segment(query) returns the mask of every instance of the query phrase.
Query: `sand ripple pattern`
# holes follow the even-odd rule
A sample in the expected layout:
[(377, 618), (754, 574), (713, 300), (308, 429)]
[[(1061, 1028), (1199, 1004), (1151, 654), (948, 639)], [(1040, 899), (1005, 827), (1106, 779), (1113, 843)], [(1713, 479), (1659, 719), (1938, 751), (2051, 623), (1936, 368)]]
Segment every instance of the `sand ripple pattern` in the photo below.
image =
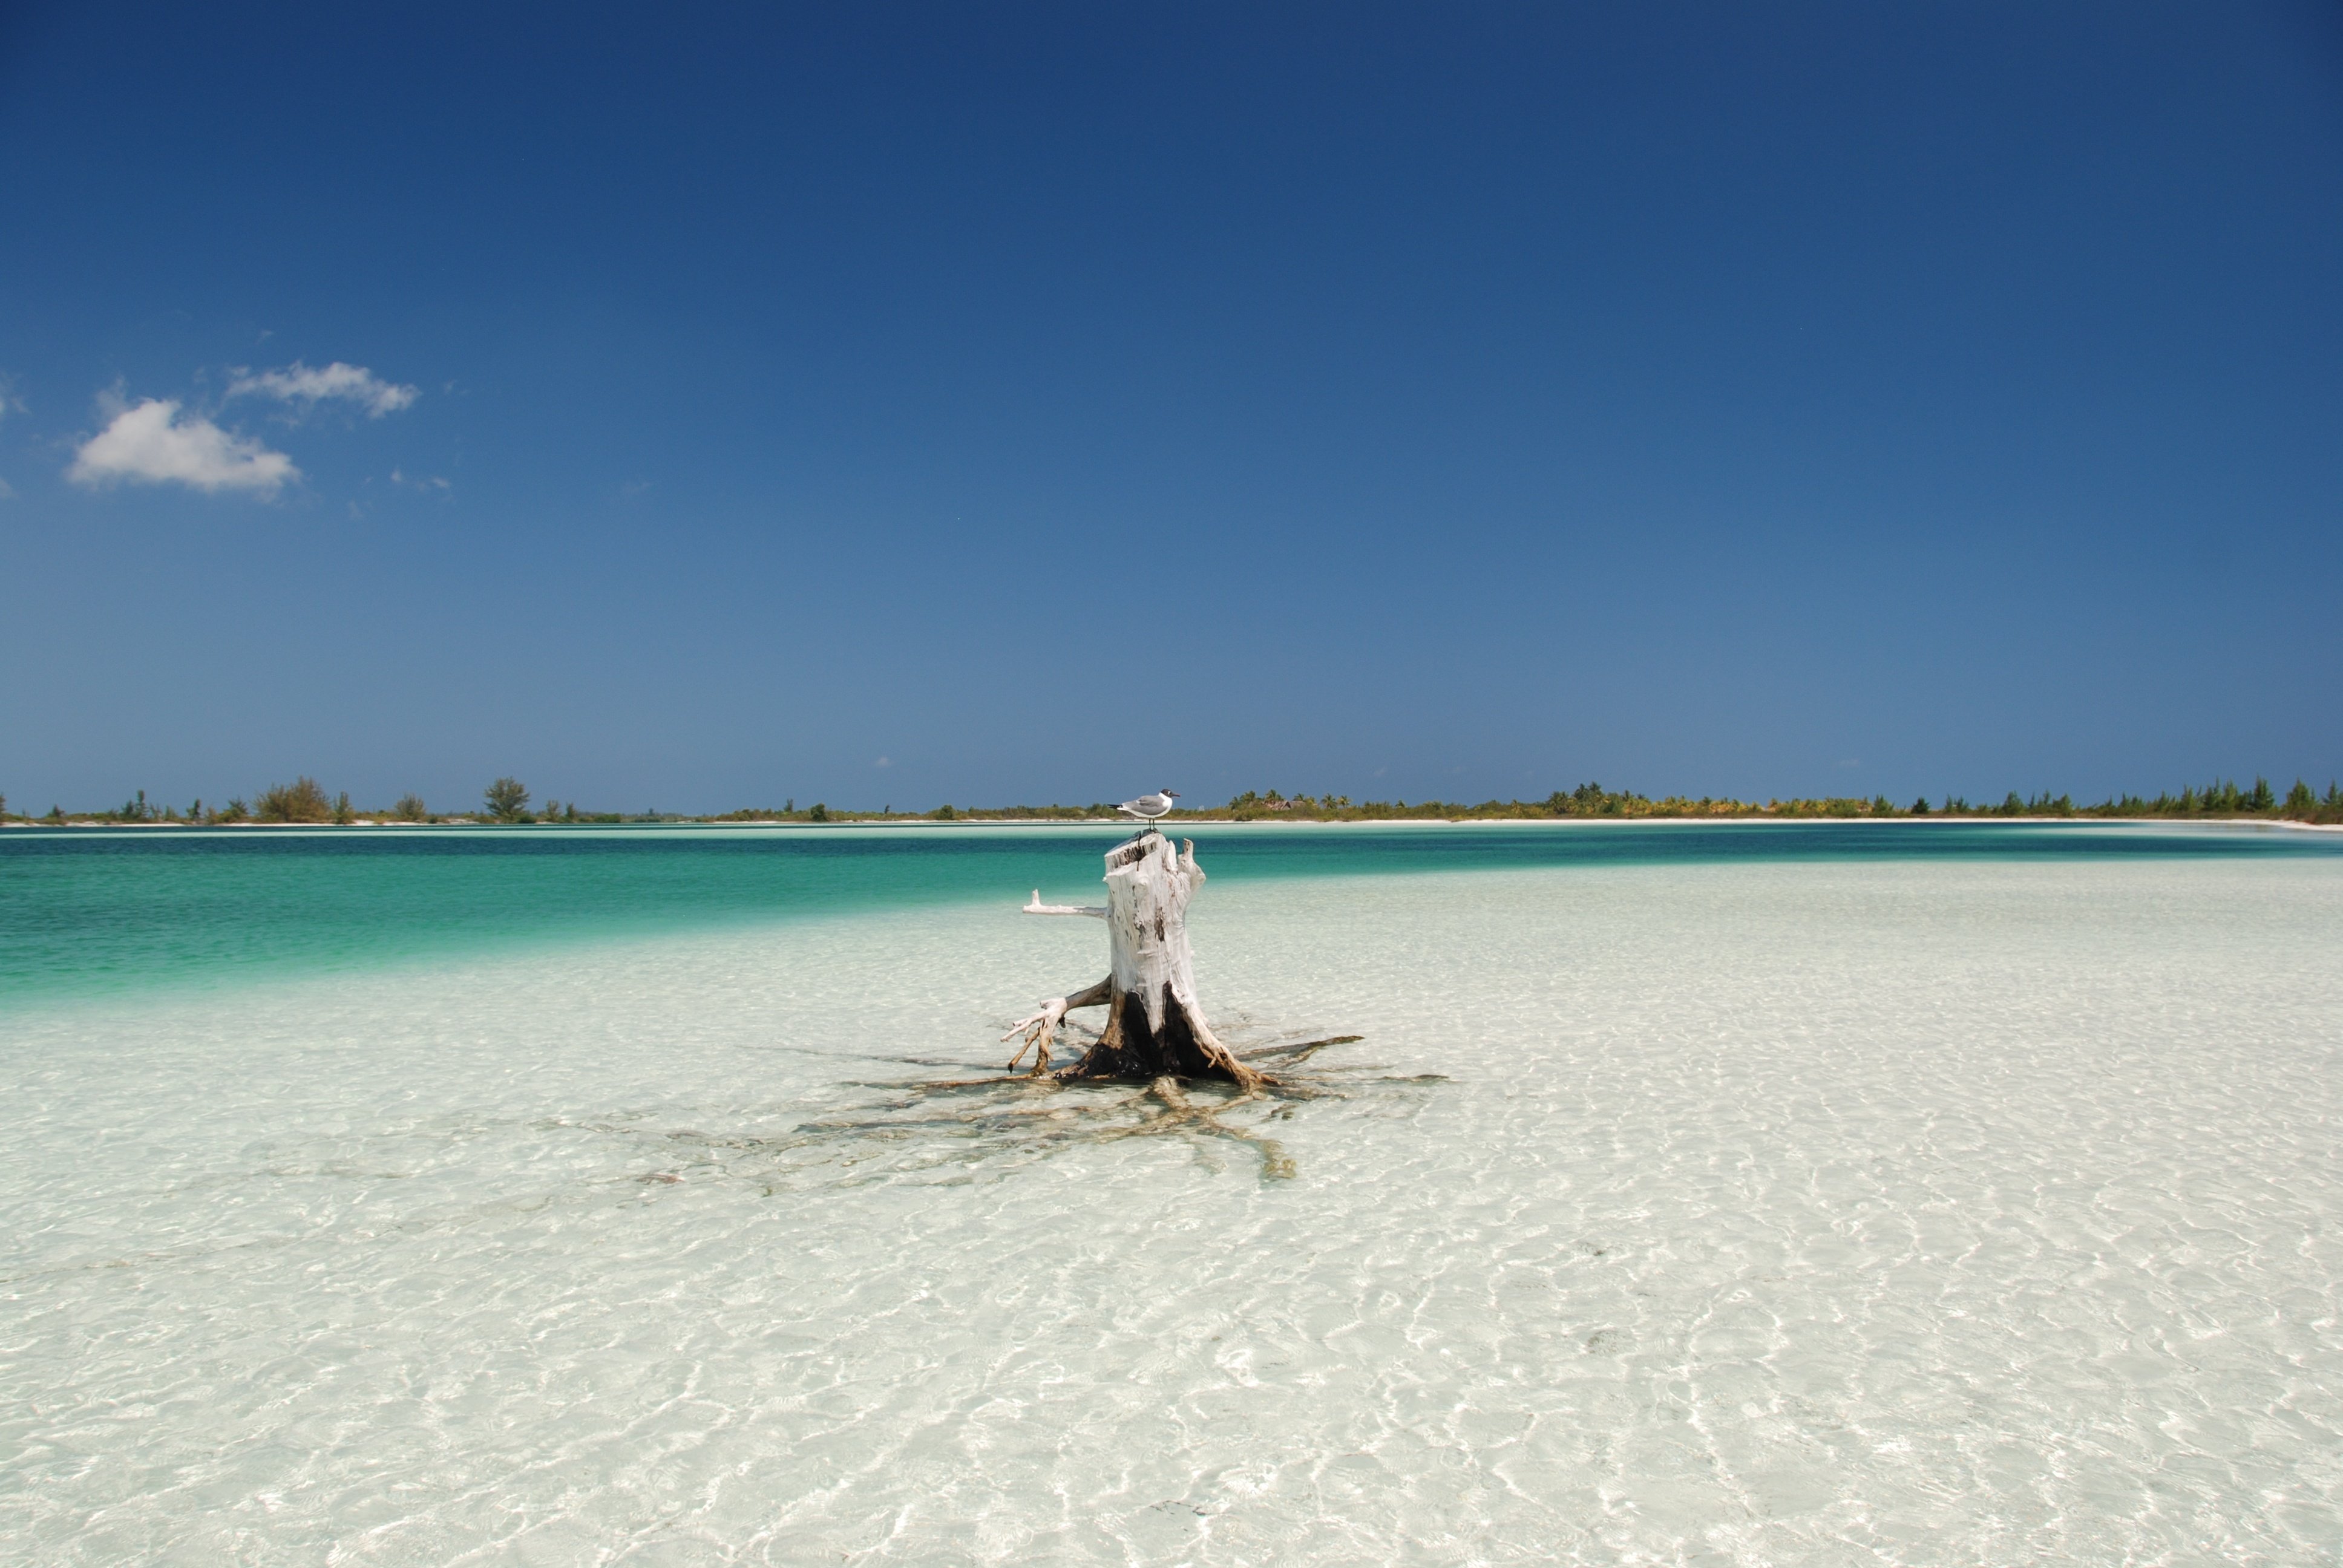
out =
[(0, 1559), (40, 1563), (2308, 1563), (2343, 1547), (2343, 868), (2324, 861), (1575, 868), (1215, 888), (1196, 911), (1206, 998), (1257, 1042), (1342, 1031), (1366, 1038), (1316, 1060), (1318, 1095), (1227, 1110), (1232, 1134), (1166, 1125), (1131, 1090), (925, 1096), (901, 1087), (1006, 1060), (991, 1036), (1036, 997), (1095, 978), (1095, 928), (963, 909), (920, 911), (19, 1014), (0, 1025), (11, 1143), (0, 1180)]

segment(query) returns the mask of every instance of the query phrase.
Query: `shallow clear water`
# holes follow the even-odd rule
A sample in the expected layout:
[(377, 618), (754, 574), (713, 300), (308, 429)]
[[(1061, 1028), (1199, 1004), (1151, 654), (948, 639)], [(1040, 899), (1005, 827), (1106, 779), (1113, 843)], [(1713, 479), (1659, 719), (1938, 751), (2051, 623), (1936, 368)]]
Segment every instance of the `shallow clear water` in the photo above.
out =
[[(1363, 1034), (1287, 1070), (1288, 1095), (1240, 1104), (1195, 1090), (1182, 1111), (1134, 1089), (910, 1088), (987, 1076), (1009, 1018), (1104, 968), (1096, 923), (1016, 917), (1028, 888), (1081, 897), (1101, 844), (1018, 839), (990, 877), (907, 864), (818, 906), (540, 924), (501, 944), (387, 940), (292, 964), (152, 957), (17, 988), (0, 1024), (10, 1131), (0, 1205), (0, 1558), (38, 1563), (2305, 1563), (2343, 1553), (2343, 857), (2194, 834), (2039, 847), (1758, 849), (1491, 852), (1454, 870), (1420, 844), (1379, 872), (1354, 841), (1292, 832), (1198, 846), (1212, 879), (1193, 910), (1205, 1000), (1244, 1046)], [(313, 881), (312, 921), (343, 920), (350, 881)]]
[[(1098, 857), (1124, 829), (1049, 826), (1011, 829), (264, 829), (0, 830), (0, 1008), (39, 997), (232, 983), (249, 975), (362, 970), (417, 955), (488, 953), (581, 940), (820, 919), (857, 911), (1000, 899), (1004, 889), (1042, 889), (1052, 900), (1095, 890)], [(2263, 825), (2225, 829), (1851, 821), (1737, 825), (1680, 822), (1319, 828), (1200, 826), (1194, 837), (1220, 881), (1541, 866), (1645, 865), (1859, 859), (2060, 859), (2333, 857), (2343, 852), (2335, 839)]]

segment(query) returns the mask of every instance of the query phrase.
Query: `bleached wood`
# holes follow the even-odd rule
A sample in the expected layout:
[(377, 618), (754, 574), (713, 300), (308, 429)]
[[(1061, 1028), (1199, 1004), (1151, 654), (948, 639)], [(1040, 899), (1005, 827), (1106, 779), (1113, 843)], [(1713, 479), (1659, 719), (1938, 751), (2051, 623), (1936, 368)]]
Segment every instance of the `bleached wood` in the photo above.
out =
[(1111, 976), (1117, 992), (1139, 995), (1145, 1003), (1150, 1029), (1160, 1031), (1164, 1025), (1167, 994), (1201, 1016), (1194, 990), (1192, 953), (1185, 926), (1185, 906), (1205, 879), (1193, 856), (1192, 840), (1188, 841), (1184, 857), (1175, 854), (1169, 840), (1152, 829), (1124, 844), (1107, 857)]
[(1105, 1004), (1111, 1000), (1111, 980), (1103, 980), (1071, 997), (1049, 999), (1041, 1004), (1039, 1011), (1017, 1022), (1001, 1038), (1003, 1043), (1022, 1034), (1024, 1042), (1004, 1070), (1013, 1070), (1030, 1048), (1037, 1051), (1032, 1073), (1038, 1076), (1047, 1070), (1057, 1028), (1061, 1024), (1067, 1012), (1075, 1008)]
[(1109, 912), (1106, 908), (1066, 905), (1044, 905), (1040, 901), (1039, 891), (1036, 888), (1029, 903), (1021, 911), (1027, 914), (1051, 916), (1080, 916), (1106, 919)]
[(1100, 1040), (1069, 1077), (1143, 1072), (1151, 1078), (1171, 1070), (1223, 1076), (1250, 1090), (1264, 1082), (1262, 1075), (1241, 1062), (1212, 1034), (1197, 993), (1184, 910), (1206, 879), (1189, 840), (1176, 853), (1164, 837), (1151, 829), (1119, 845), (1106, 856), (1107, 907), (1103, 911), (1040, 904), (1037, 889), (1027, 913), (1103, 913), (1110, 928), (1109, 979), (1073, 998), (1052, 999), (1002, 1039), (1024, 1033), (1029, 1045), (1040, 1046), (1041, 1062), (1067, 1010), (1104, 1002), (1110, 1013)]

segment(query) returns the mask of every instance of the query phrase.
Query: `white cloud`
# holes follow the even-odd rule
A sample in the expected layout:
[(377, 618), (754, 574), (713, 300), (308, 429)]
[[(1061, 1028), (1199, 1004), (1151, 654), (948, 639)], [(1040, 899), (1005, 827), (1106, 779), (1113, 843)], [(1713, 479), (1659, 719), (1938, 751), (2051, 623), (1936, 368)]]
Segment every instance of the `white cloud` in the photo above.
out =
[(114, 397), (101, 403), (116, 410), (106, 427), (80, 447), (65, 476), (75, 482), (94, 487), (122, 480), (149, 483), (182, 483), (206, 492), (238, 490), (272, 498), (285, 483), (301, 477), (289, 457), (251, 439), (235, 436), (201, 416), (182, 417), (179, 400), (146, 399), (126, 408)]
[(884, 755), (875, 759), (874, 767), (884, 769), (891, 767), (891, 759)]
[(337, 361), (322, 368), (313, 368), (297, 360), (287, 367), (256, 373), (238, 368), (227, 390), (227, 396), (264, 395), (312, 410), (323, 401), (342, 400), (357, 404), (372, 417), (379, 418), (410, 406), (420, 394), (416, 387), (389, 383), (375, 376), (369, 369)]
[(4, 479), (0, 479), (0, 500), (5, 500), (14, 498), (15, 493), (11, 486)]

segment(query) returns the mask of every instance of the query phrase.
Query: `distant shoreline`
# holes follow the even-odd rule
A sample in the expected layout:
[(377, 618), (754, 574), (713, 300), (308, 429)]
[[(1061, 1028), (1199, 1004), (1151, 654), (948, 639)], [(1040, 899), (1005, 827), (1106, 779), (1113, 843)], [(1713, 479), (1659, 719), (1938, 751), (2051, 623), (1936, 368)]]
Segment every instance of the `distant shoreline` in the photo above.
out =
[[(1997, 803), (1974, 803), (1956, 794), (1899, 807), (1886, 796), (1740, 799), (1675, 794), (1656, 798), (1589, 782), (1533, 800), (1359, 799), (1338, 794), (1285, 796), (1276, 790), (1242, 792), (1217, 807), (1182, 808), (1158, 820), (1161, 825), (1272, 823), (1389, 827), (1568, 822), (1905, 820), (2288, 822), (2343, 825), (2343, 786), (2330, 782), (2323, 797), (2298, 776), (2283, 796), (2262, 776), (2246, 789), (2230, 778), (2149, 797), (2127, 791), (2092, 804), (2043, 790), (2030, 798), (2011, 790)], [(256, 797), (178, 808), (149, 801), (144, 789), (119, 807), (67, 813), (56, 806), (39, 818), (9, 814), (0, 795), (0, 826), (124, 827), (723, 826), (738, 827), (1099, 826), (1128, 828), (1134, 819), (1111, 802), (960, 809), (947, 803), (928, 810), (832, 809), (820, 799), (800, 810), (794, 800), (719, 812), (602, 812), (548, 797), (534, 806), (528, 787), (510, 776), (493, 780), (478, 804), (437, 813), (411, 791), (387, 806), (361, 809), (346, 791), (332, 797), (313, 777), (302, 774), (290, 785), (274, 785)]]
[[(1986, 812), (1870, 817), (1763, 812), (1728, 814), (1582, 817), (1358, 818), (1195, 816), (1156, 822), (1155, 827), (1174, 831), (1186, 827), (1242, 828), (1597, 828), (1831, 825), (1956, 826), (1976, 824), (2133, 827), (2187, 826), (2278, 829), (2319, 833), (2343, 833), (2343, 825), (2262, 816), (2035, 815), (2006, 816)], [(1095, 818), (992, 818), (963, 815), (943, 819), (900, 815), (882, 818), (836, 817), (824, 821), (681, 818), (609, 822), (568, 821), (508, 823), (464, 818), (425, 822), (367, 818), (347, 823), (323, 822), (63, 819), (12, 819), (0, 823), (0, 829), (93, 831), (327, 831), (437, 829), (536, 830), (674, 829), (827, 830), (871, 829), (940, 829), (986, 828), (1134, 830), (1132, 823)]]

